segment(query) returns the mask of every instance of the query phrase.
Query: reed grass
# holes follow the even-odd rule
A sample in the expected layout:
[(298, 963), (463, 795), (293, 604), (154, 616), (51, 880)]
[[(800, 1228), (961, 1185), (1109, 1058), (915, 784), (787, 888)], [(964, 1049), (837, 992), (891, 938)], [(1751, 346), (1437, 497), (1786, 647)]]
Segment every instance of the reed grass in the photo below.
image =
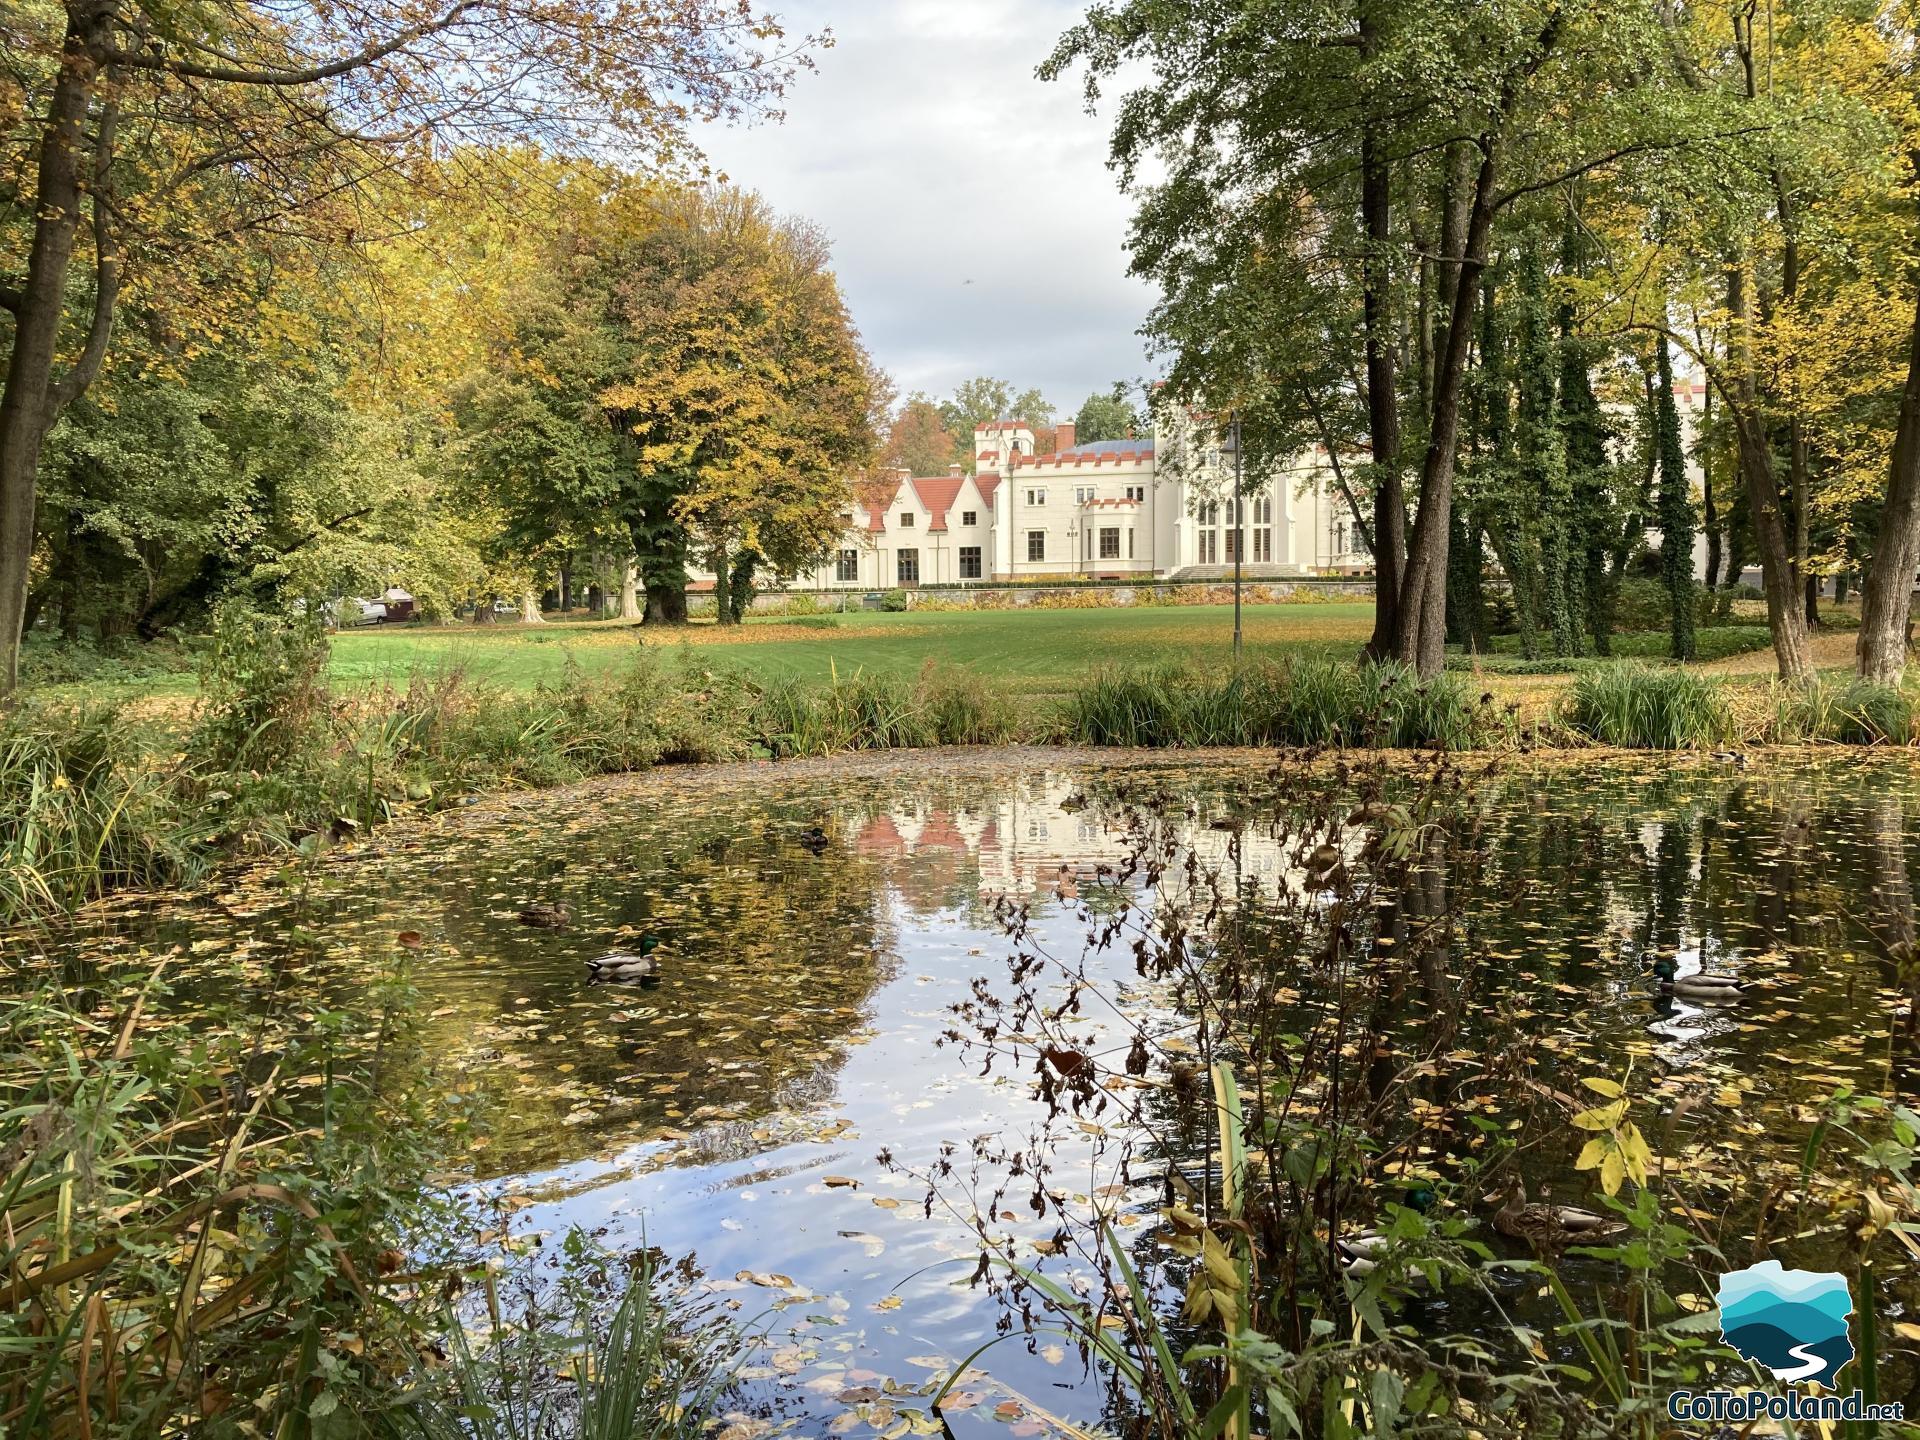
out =
[(1409, 671), (1391, 666), (1357, 666), (1327, 657), (1311, 656), (1274, 662), (1256, 662), (1218, 673), (1171, 666), (1108, 667), (1097, 671), (1066, 700), (1064, 738), (1093, 746), (1342, 746), (1463, 748), (1485, 742), (1495, 729), (1485, 706), (1473, 702), (1463, 681), (1447, 674), (1422, 682)]
[(1717, 683), (1685, 669), (1625, 664), (1579, 674), (1562, 710), (1562, 718), (1572, 730), (1592, 740), (1621, 748), (1688, 749), (1722, 743), (1733, 736), (1733, 717), (1724, 692)]

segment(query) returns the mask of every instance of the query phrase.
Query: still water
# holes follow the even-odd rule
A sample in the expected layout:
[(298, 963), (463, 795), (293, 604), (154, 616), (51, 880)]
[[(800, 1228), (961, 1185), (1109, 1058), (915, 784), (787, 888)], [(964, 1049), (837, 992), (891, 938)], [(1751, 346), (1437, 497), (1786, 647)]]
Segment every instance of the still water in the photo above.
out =
[[(408, 933), (429, 1055), (472, 1114), (448, 1186), (500, 1206), (523, 1245), (548, 1244), (571, 1228), (689, 1258), (697, 1293), (764, 1329), (735, 1433), (938, 1433), (925, 1399), (939, 1378), (996, 1333), (1002, 1307), (970, 1280), (981, 1223), (1043, 1255), (1052, 1229), (1017, 1204), (994, 1210), (966, 1167), (976, 1141), (1019, 1146), (1041, 1122), (1031, 1069), (992, 1065), (949, 1038), (977, 980), (1005, 981), (1011, 925), (1178, 1044), (1176, 999), (1138, 981), (1125, 946), (1095, 944), (1102, 915), (1142, 897), (1118, 872), (1148, 825), (1179, 852), (1154, 903), (1179, 905), (1224, 873), (1231, 891), (1297, 882), (1297, 867), (1257, 821), (1276, 796), (1261, 759), (1112, 761), (1055, 751), (675, 771), (462, 811), (324, 868), (316, 894), (335, 942), (374, 953)], [(1710, 1193), (1715, 1173), (1761, 1149), (1796, 1154), (1818, 1100), (1842, 1083), (1889, 1095), (1907, 1090), (1906, 1005), (1896, 974), (1915, 943), (1910, 857), (1920, 816), (1920, 778), (1907, 760), (1802, 752), (1741, 770), (1707, 761), (1506, 763), (1469, 783), (1487, 857), (1470, 913), (1452, 917), (1494, 966), (1453, 1021), (1467, 1037), (1499, 1033), (1527, 1051), (1526, 1083), (1543, 1093), (1634, 1066), (1639, 1091), (1669, 1116), (1659, 1152)], [(955, 1433), (1040, 1434), (1103, 1414), (1099, 1389), (1069, 1345), (1044, 1334), (982, 1355), (947, 1412)], [(1089, 1121), (1057, 1150), (1051, 1184), (1143, 1240), (1163, 1203), (1160, 1179), (1116, 1165), (1107, 1123)], [(1663, 996), (1649, 965), (1661, 954), (1744, 982), (1737, 1005), (1696, 1005)], [(657, 939), (658, 979), (644, 984), (588, 984), (588, 959)], [(1592, 1183), (1550, 1146), (1530, 1163), (1559, 1199), (1585, 1200)], [(1440, 973), (1410, 998), (1410, 1024), (1448, 1006), (1455, 981)], [(524, 924), (526, 906), (561, 907), (563, 929)], [(272, 932), (268, 906), (233, 923)], [(1737, 1216), (1714, 1237), (1737, 1252)], [(1488, 1117), (1516, 1102), (1490, 1090)], [(1071, 1285), (1072, 1257), (1047, 1262)], [(1118, 1039), (1092, 1014), (1084, 1032)]]

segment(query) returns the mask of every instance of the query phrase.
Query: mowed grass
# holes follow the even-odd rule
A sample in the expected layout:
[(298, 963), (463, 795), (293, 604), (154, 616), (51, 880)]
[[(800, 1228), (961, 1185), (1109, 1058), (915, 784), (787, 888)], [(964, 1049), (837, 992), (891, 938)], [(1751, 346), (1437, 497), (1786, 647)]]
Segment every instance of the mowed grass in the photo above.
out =
[[(1117, 663), (1226, 663), (1231, 656), (1232, 606), (1172, 608), (874, 613), (754, 620), (731, 630), (699, 623), (674, 632), (601, 621), (484, 627), (462, 625), (349, 631), (334, 637), (330, 674), (337, 687), (352, 689), (375, 683), (403, 683), (415, 671), (459, 668), (470, 677), (520, 689), (559, 679), (570, 664), (587, 673), (619, 667), (643, 647), (666, 653), (683, 663), (738, 670), (759, 678), (825, 678), (834, 673), (912, 674), (929, 658), (999, 678), (1020, 694), (1059, 694), (1101, 665)], [(1364, 602), (1247, 606), (1242, 613), (1247, 652), (1256, 657), (1317, 650), (1353, 655), (1372, 629), (1372, 603)]]

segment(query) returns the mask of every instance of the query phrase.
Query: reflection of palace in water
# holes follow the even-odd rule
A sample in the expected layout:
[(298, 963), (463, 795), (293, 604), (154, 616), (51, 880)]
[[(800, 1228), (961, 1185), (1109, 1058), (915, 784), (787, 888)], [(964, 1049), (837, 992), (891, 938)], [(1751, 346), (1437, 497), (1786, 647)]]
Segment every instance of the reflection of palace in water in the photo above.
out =
[(1047, 776), (1001, 789), (995, 798), (977, 803), (903, 805), (849, 819), (846, 830), (856, 851), (884, 862), (905, 862), (898, 880), (909, 898), (921, 903), (954, 903), (962, 884), (982, 898), (1018, 898), (1061, 891), (1096, 879), (1102, 867), (1117, 867), (1141, 852), (1143, 839), (1172, 835), (1172, 853), (1160, 890), (1171, 899), (1184, 888), (1190, 858), (1196, 875), (1215, 873), (1271, 887), (1289, 868), (1282, 843), (1252, 829), (1240, 834), (1236, 861), (1233, 831), (1183, 819), (1130, 822), (1127, 813), (1107, 810), (1083, 797), (1072, 778)]

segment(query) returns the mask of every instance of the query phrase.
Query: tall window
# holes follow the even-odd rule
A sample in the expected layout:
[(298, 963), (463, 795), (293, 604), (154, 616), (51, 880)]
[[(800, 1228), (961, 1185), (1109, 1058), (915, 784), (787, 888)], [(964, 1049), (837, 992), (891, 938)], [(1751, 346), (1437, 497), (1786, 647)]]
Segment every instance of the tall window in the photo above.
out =
[(840, 582), (856, 582), (858, 577), (858, 551), (853, 549), (843, 549), (838, 552), (836, 568), (836, 580)]
[(973, 526), (977, 524), (977, 512), (969, 510), (962, 512), (961, 519), (962, 526)]
[(979, 579), (982, 574), (982, 546), (961, 546), (958, 551), (959, 579)]
[(1335, 555), (1342, 555), (1346, 553), (1347, 547), (1347, 528), (1344, 519), (1334, 523), (1333, 551)]
[(1229, 527), (1224, 534), (1226, 563), (1233, 563), (1238, 555), (1238, 548), (1240, 536), (1236, 529)]
[(1218, 501), (1208, 501), (1199, 507), (1196, 518), (1199, 524), (1203, 526), (1213, 526), (1219, 523), (1220, 506)]
[(908, 548), (897, 551), (896, 560), (897, 580), (899, 584), (917, 584), (920, 577), (917, 549)]
[(1099, 557), (1103, 559), (1117, 559), (1120, 555), (1120, 531), (1118, 527), (1102, 527), (1099, 534)]
[(1251, 557), (1254, 563), (1270, 563), (1272, 559), (1272, 529), (1264, 527), (1253, 529), (1251, 544)]
[(1217, 564), (1217, 532), (1210, 530), (1201, 530), (1198, 534), (1198, 564)]
[(1272, 524), (1273, 512), (1272, 496), (1262, 494), (1253, 497), (1250, 506), (1250, 521), (1256, 525)]
[(1045, 561), (1045, 548), (1046, 532), (1042, 530), (1029, 530), (1027, 534), (1027, 559), (1031, 562)]
[(1132, 559), (1135, 557), (1135, 530), (1130, 526), (1127, 530), (1127, 558)]

